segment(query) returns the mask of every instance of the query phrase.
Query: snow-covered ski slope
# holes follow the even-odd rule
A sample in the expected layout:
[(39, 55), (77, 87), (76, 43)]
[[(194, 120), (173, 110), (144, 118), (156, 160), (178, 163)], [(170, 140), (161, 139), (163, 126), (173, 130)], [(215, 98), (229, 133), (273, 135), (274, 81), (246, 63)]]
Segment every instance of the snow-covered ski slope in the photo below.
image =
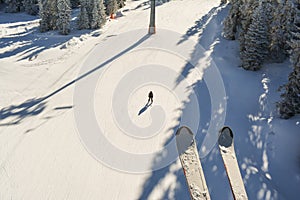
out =
[[(298, 199), (300, 179), (299, 148), (300, 116), (287, 120), (279, 119), (275, 111), (275, 103), (279, 98), (277, 88), (285, 82), (289, 71), (285, 69), (289, 63), (267, 65), (259, 72), (250, 72), (239, 69), (238, 44), (234, 41), (226, 41), (221, 37), (222, 21), (228, 12), (228, 5), (220, 6), (218, 0), (174, 0), (158, 6), (156, 18), (157, 34), (150, 37), (147, 33), (149, 18), (148, 1), (128, 1), (119, 18), (108, 22), (103, 29), (92, 31), (79, 31), (75, 29), (67, 36), (59, 35), (56, 31), (44, 33), (38, 32), (38, 19), (23, 13), (11, 14), (0, 11), (0, 200), (76, 199), (188, 199), (189, 195), (174, 142), (174, 134), (180, 124), (189, 126), (196, 135), (199, 152), (211, 199), (233, 199), (217, 144), (217, 131), (225, 124), (231, 127), (235, 133), (235, 150), (249, 199)], [(154, 91), (154, 104), (146, 106), (149, 89)]]

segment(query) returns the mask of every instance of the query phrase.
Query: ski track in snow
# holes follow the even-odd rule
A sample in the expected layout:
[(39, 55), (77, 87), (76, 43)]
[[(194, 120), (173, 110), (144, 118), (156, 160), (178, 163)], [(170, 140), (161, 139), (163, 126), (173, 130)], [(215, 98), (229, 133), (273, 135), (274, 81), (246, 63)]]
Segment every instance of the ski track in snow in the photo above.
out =
[[(0, 199), (28, 199), (32, 200), (47, 199), (188, 199), (189, 195), (182, 170), (178, 160), (159, 170), (135, 174), (114, 170), (99, 162), (87, 152), (78, 135), (74, 117), (74, 82), (79, 76), (80, 68), (97, 45), (114, 39), (126, 32), (138, 29), (148, 29), (149, 7), (146, 0), (141, 1), (128, 1), (126, 7), (122, 9), (122, 17), (109, 21), (103, 29), (92, 31), (79, 31), (74, 28), (69, 36), (61, 36), (55, 31), (39, 34), (37, 18), (23, 13), (11, 14), (0, 11), (0, 157)], [(229, 6), (219, 6), (218, 0), (193, 0), (177, 1), (173, 0), (157, 6), (157, 28), (175, 31), (183, 36), (177, 43), (184, 46), (188, 39), (200, 43), (206, 51), (204, 55), (198, 55), (196, 49), (190, 52), (192, 60), (203, 61), (203, 65), (209, 65), (211, 60), (202, 58), (212, 58), (218, 67), (225, 85), (227, 106), (226, 111), (226, 125), (230, 126), (235, 134), (235, 146), (238, 162), (249, 199), (298, 199), (300, 179), (299, 152), (300, 141), (299, 140), (300, 120), (299, 115), (287, 121), (279, 119), (275, 111), (275, 103), (279, 98), (278, 87), (287, 81), (288, 71), (284, 69), (290, 63), (268, 64), (259, 72), (248, 72), (239, 68), (238, 42), (225, 40), (221, 37), (222, 21), (228, 12)], [(211, 199), (232, 199), (229, 185), (217, 145), (201, 161)], [(150, 141), (143, 141), (142, 145), (134, 142), (130, 139), (109, 132), (107, 137), (129, 151), (144, 152), (154, 152), (168, 142), (176, 130), (174, 128)], [(133, 119), (145, 126), (151, 122), (150, 107), (138, 118), (129, 112)], [(196, 137), (199, 151), (201, 148), (203, 135), (207, 130), (207, 124), (201, 124), (201, 129)], [(187, 66), (177, 72), (187, 79), (193, 77), (194, 69)], [(173, 110), (179, 105), (171, 94), (165, 102), (166, 108)], [(169, 111), (175, 115), (170, 117), (169, 127), (176, 127), (179, 112)], [(154, 167), (168, 152), (158, 154), (150, 167)], [(175, 67), (179, 64), (170, 59), (169, 64)], [(144, 105), (144, 97), (135, 101)], [(189, 103), (185, 102), (180, 111), (188, 107)], [(74, 10), (73, 18), (78, 14), (78, 10)], [(225, 112), (221, 106), (217, 112)], [(202, 120), (211, 116), (200, 116)], [(200, 109), (207, 109), (200, 103)], [(103, 110), (109, 107), (99, 106)], [(97, 61), (98, 57), (90, 62)], [(104, 129), (110, 124), (106, 123)], [(86, 78), (81, 81), (90, 80)]]

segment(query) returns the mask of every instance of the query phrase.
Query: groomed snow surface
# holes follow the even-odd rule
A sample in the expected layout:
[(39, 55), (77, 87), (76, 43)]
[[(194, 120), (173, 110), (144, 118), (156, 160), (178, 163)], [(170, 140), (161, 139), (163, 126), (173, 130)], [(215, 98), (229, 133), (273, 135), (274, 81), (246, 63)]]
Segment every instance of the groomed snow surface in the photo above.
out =
[[(149, 19), (149, 5), (147, 0), (129, 1), (115, 20), (111, 20), (100, 30), (75, 30), (75, 19), (79, 11), (74, 9), (71, 35), (63, 36), (56, 31), (39, 33), (39, 18), (21, 13), (11, 14), (0, 11), (0, 194), (0, 200), (85, 199), (176, 199), (181, 200), (190, 198), (174, 141), (175, 133), (179, 126), (186, 125), (195, 133), (200, 157), (211, 199), (233, 199), (217, 143), (218, 130), (227, 125), (233, 130), (235, 148), (238, 162), (249, 199), (300, 199), (300, 116), (286, 120), (279, 119), (274, 105), (279, 99), (278, 87), (287, 81), (287, 76), (291, 69), (288, 61), (278, 64), (267, 64), (258, 73), (241, 70), (237, 42), (224, 40), (221, 35), (223, 20), (229, 9), (229, 5), (221, 5), (219, 0), (175, 0), (161, 4), (156, 9), (157, 34), (151, 36), (147, 34)], [(147, 104), (149, 90), (154, 92), (154, 101), (152, 105)]]

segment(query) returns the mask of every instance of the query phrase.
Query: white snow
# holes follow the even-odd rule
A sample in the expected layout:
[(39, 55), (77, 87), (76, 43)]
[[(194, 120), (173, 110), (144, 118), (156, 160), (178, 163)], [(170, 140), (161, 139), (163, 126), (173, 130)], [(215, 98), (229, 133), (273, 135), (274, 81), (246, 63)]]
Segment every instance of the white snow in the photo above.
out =
[[(249, 199), (298, 199), (300, 180), (300, 163), (299, 116), (286, 120), (279, 119), (274, 105), (279, 99), (278, 87), (287, 81), (287, 76), (290, 70), (288, 61), (280, 64), (266, 64), (262, 70), (255, 72), (246, 71), (239, 68), (238, 42), (222, 39), (222, 21), (228, 12), (228, 5), (219, 6), (219, 0), (174, 0), (156, 7), (156, 18), (157, 34), (149, 37), (147, 33), (149, 21), (149, 6), (146, 0), (134, 1), (127, 0), (127, 6), (120, 11), (121, 17), (109, 21), (102, 29), (92, 31), (72, 29), (71, 35), (63, 36), (56, 31), (42, 33), (38, 31), (38, 18), (24, 13), (9, 14), (0, 10), (0, 192), (0, 200), (17, 199), (36, 200), (45, 199), (189, 199), (189, 193), (174, 144), (174, 134), (179, 125), (188, 125), (197, 135), (198, 148), (211, 199), (233, 199), (217, 145), (217, 131), (225, 124), (233, 129), (237, 158)], [(149, 90), (154, 91), (154, 103), (143, 110)], [(73, 25), (79, 11), (75, 10), (73, 14)]]

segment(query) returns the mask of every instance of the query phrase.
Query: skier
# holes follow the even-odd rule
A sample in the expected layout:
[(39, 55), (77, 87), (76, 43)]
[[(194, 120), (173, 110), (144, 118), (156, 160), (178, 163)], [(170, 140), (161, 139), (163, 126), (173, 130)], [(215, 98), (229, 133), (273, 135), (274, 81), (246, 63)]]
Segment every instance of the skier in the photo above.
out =
[(147, 103), (148, 105), (150, 101), (151, 102), (150, 105), (153, 103), (153, 93), (151, 90), (148, 95), (148, 103)]

